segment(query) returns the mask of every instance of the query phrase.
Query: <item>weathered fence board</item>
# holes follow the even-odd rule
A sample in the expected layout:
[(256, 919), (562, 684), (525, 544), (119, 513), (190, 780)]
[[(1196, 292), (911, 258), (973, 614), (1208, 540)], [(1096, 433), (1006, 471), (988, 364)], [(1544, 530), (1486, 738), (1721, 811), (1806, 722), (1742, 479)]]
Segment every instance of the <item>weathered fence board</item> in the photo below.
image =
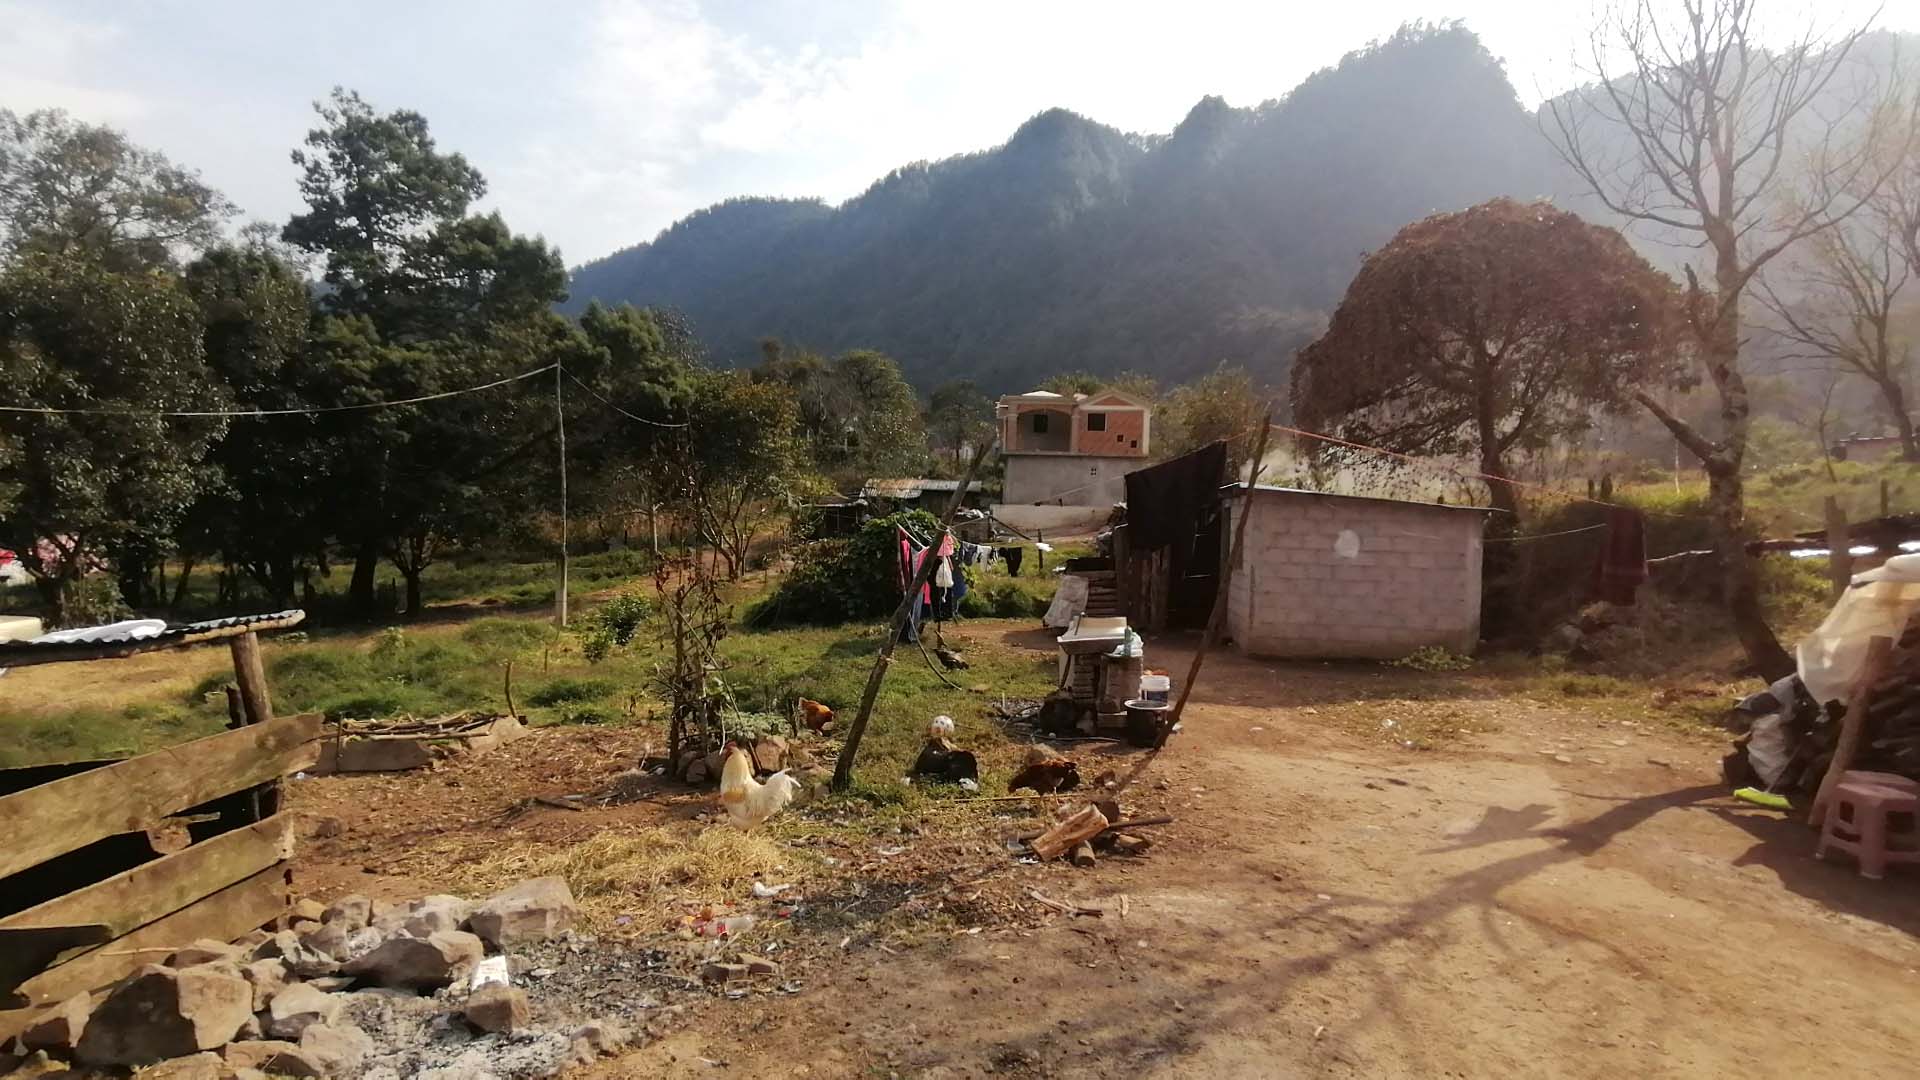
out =
[(282, 814), (217, 836), (0, 920), (0, 931), (41, 927), (56, 928), (90, 924), (106, 925), (113, 937), (124, 935), (186, 907), (204, 897), (291, 857), (293, 844), (290, 816)]
[(63, 778), (0, 799), (0, 877), (11, 875), (106, 836), (149, 828), (171, 814), (312, 765), (317, 756), (321, 715), (303, 714), (250, 725)]
[(290, 872), (287, 863), (277, 863), (237, 883), (203, 897), (183, 909), (47, 969), (17, 987), (7, 1005), (25, 1007), (12, 1012), (0, 1012), (0, 1033), (6, 1032), (34, 1009), (62, 1001), (74, 994), (108, 985), (144, 964), (162, 962), (171, 953), (198, 939), (232, 940), (281, 916), (287, 910)]

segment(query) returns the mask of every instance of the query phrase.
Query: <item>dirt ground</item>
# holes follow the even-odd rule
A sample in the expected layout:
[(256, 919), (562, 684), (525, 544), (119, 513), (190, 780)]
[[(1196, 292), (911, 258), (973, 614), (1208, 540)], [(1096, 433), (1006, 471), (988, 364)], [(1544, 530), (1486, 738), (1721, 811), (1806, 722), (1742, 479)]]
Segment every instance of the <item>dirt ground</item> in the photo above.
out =
[[(1403, 700), (1396, 695), (1448, 678), (1353, 667), (1264, 663), (1223, 651), (1209, 660), (1183, 728), (1129, 804), (1176, 815), (1145, 860), (1108, 857), (1096, 868), (1020, 867), (1000, 848), (1014, 897), (1029, 889), (1107, 909), (1103, 918), (1052, 916), (1038, 906), (927, 935), (913, 948), (864, 937), (817, 955), (801, 992), (702, 1001), (650, 1045), (587, 1071), (592, 1078), (727, 1075), (1419, 1077), (1911, 1076), (1920, 1046), (1910, 1019), (1920, 999), (1920, 874), (1866, 882), (1848, 865), (1815, 862), (1809, 829), (1726, 797), (1716, 774), (1722, 741), (1510, 699)], [(304, 887), (416, 896), (436, 885), (434, 870), (504, 835), (561, 842), (623, 820), (696, 815), (698, 799), (579, 812), (515, 808), (528, 792), (578, 790), (635, 752), (633, 732), (548, 730), (505, 750), (484, 779), (452, 767), (424, 777), (337, 778), (298, 785), (292, 805), (311, 819), (346, 814), (343, 835), (303, 840)], [(1402, 748), (1379, 724), (1397, 708), (1454, 718), (1465, 732), (1422, 751)], [(1150, 641), (1151, 663), (1185, 672), (1186, 642)], [(937, 821), (906, 842), (936, 847)]]

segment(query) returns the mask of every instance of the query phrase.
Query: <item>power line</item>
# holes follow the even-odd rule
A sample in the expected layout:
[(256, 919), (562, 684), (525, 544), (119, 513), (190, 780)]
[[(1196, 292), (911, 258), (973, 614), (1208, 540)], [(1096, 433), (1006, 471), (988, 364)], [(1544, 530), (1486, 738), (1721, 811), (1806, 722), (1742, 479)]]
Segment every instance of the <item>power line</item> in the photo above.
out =
[(52, 415), (94, 415), (181, 418), (248, 418), (332, 413), (387, 408), (422, 403), (486, 390), (534, 377), (560, 368), (556, 361), (539, 368), (479, 385), (398, 400), (318, 407), (280, 409), (177, 411), (112, 408), (61, 408), (14, 406), (0, 406), (0, 412)]
[(613, 410), (633, 420), (656, 427), (674, 429), (690, 427), (690, 422), (671, 423), (658, 421), (639, 416), (620, 407), (569, 372), (565, 376), (586, 392)]

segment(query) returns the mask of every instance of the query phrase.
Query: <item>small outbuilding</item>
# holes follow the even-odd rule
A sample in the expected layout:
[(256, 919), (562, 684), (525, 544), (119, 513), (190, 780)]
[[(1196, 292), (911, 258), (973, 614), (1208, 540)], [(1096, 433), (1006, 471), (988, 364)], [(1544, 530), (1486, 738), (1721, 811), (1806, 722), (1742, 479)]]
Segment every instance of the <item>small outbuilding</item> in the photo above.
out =
[(1246, 654), (1274, 657), (1397, 659), (1428, 645), (1464, 654), (1474, 651), (1480, 636), (1483, 541), (1488, 509), (1271, 487), (1235, 484), (1223, 489), (1233, 515), (1250, 513), (1243, 552), (1229, 582), (1228, 634)]

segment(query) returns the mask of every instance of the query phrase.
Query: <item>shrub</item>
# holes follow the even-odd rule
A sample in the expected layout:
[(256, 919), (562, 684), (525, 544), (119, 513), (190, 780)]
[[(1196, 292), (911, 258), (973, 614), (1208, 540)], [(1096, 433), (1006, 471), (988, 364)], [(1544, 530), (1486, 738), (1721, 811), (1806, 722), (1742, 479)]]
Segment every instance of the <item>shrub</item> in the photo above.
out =
[(1393, 666), (1426, 672), (1444, 672), (1468, 670), (1475, 664), (1471, 657), (1454, 653), (1442, 646), (1422, 646), (1407, 656), (1392, 662)]
[[(1017, 580), (1003, 580), (973, 586), (961, 600), (960, 613), (963, 617), (978, 618), (1011, 618), (1038, 617), (1044, 615), (1050, 603), (1049, 598), (1028, 590)], [(1050, 586), (1052, 582), (1043, 583)]]
[(615, 597), (593, 611), (580, 627), (583, 656), (591, 663), (599, 663), (609, 655), (613, 647), (629, 645), (651, 610), (651, 603), (636, 592), (626, 592)]
[(897, 527), (903, 526), (924, 539), (938, 532), (939, 520), (926, 511), (914, 510), (869, 521), (851, 538), (815, 541), (798, 547), (793, 568), (772, 596), (748, 612), (746, 624), (755, 627), (804, 624), (827, 625), (886, 617), (897, 607), (900, 597)]

